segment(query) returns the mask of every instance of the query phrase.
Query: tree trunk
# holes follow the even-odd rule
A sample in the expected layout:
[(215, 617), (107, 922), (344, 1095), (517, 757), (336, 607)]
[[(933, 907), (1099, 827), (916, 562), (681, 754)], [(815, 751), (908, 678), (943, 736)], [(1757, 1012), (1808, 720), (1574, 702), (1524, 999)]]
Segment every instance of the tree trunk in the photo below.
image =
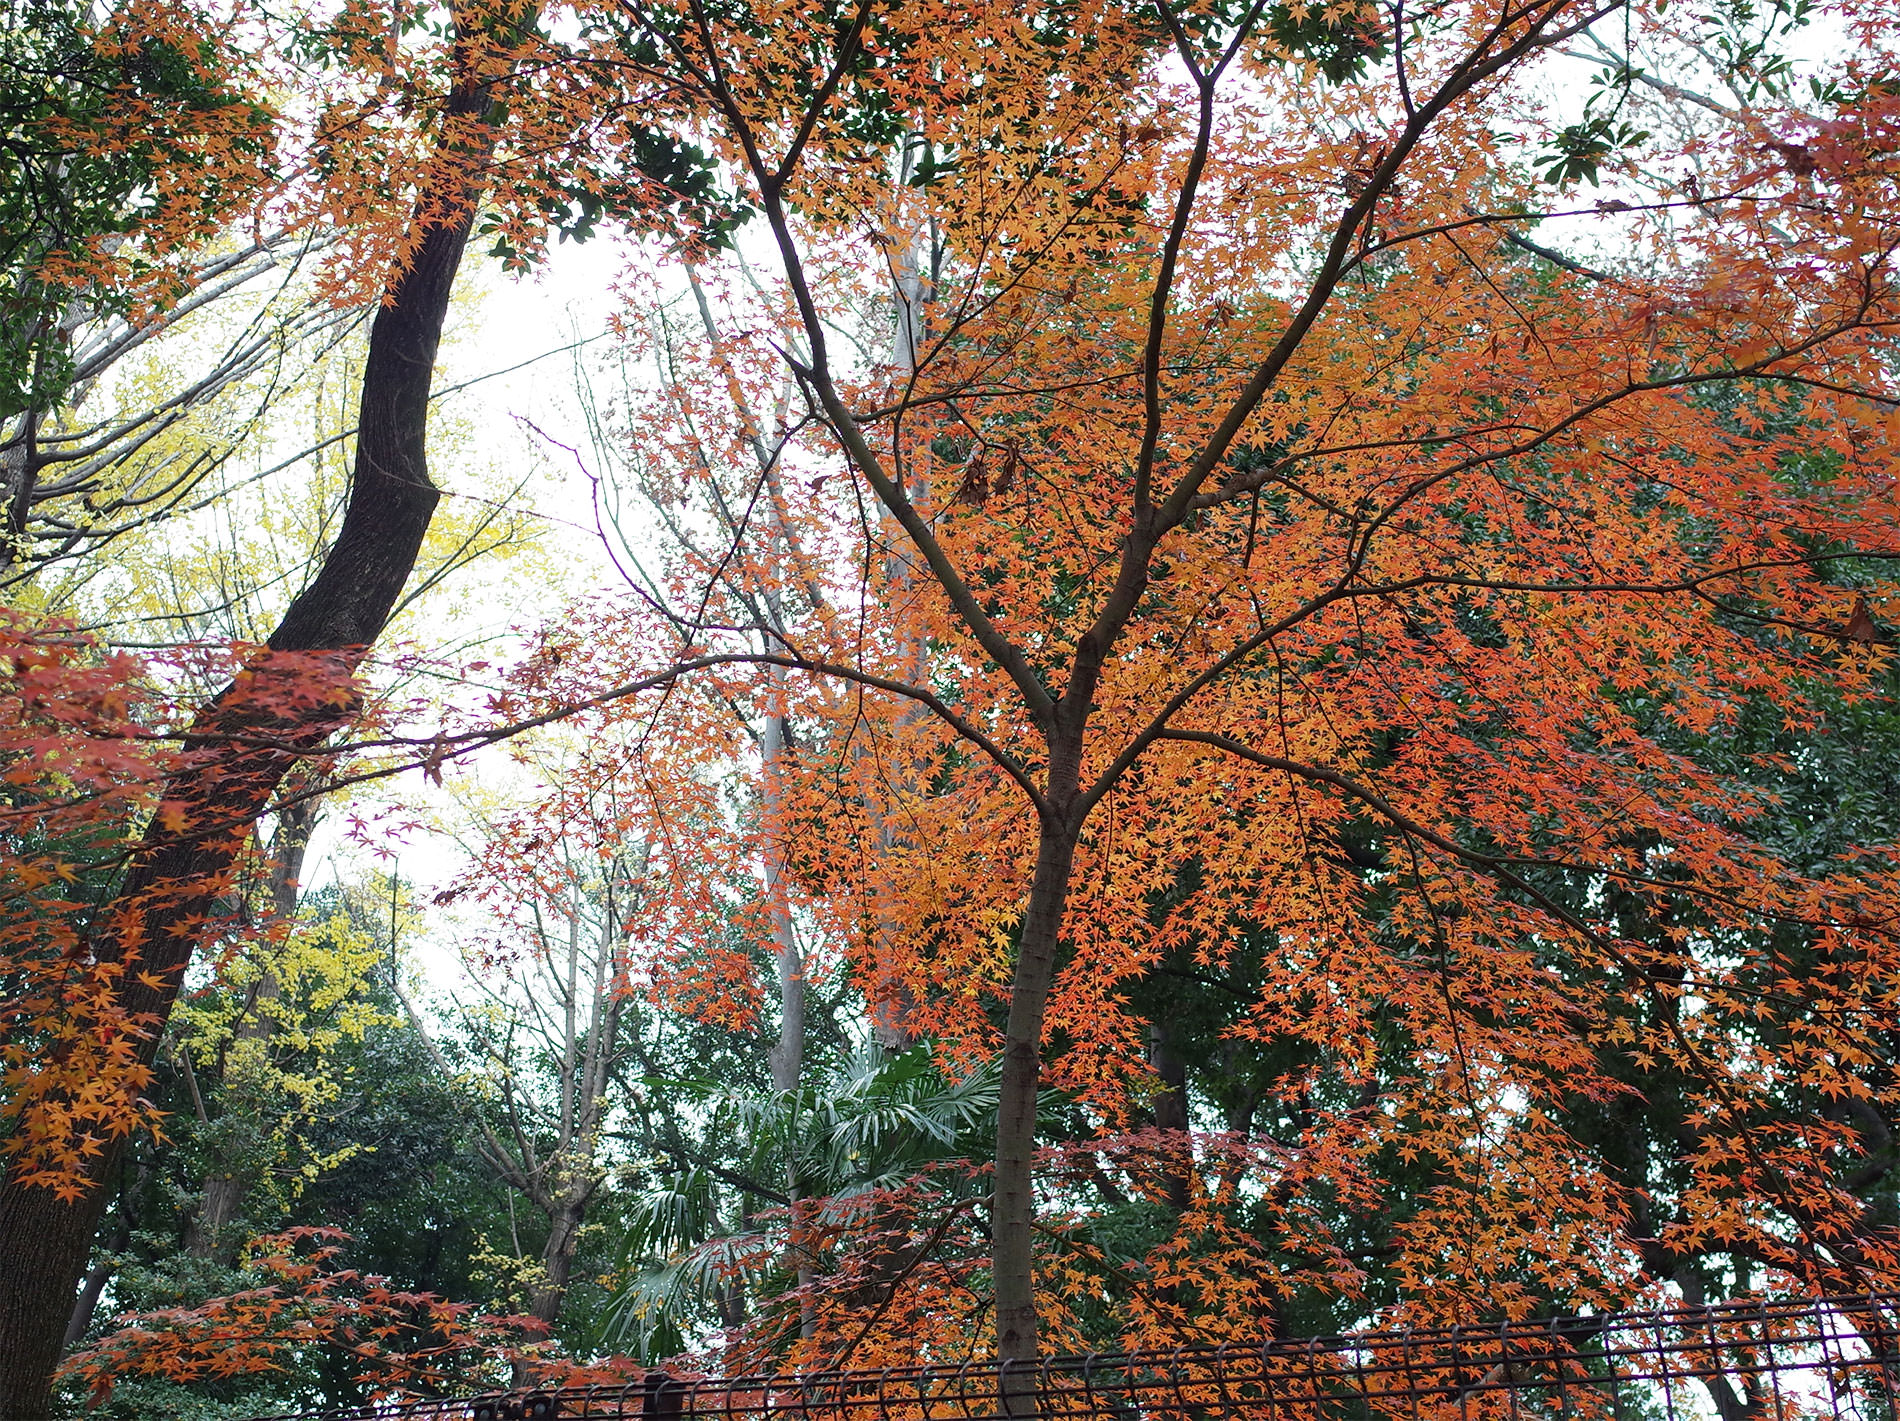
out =
[[(1036, 1311), (1033, 1287), (1034, 1147), (1044, 1009), (1054, 973), (1078, 835), (1074, 825), (1044, 821), (1039, 837), (1037, 860), (1024, 918), (1005, 1037), (999, 1098), (992, 1219), (997, 1357), (1003, 1363), (1027, 1361), (1037, 1355)], [(1026, 1368), (1015, 1377), (1004, 1377), (1004, 1410), (1011, 1416), (1033, 1414), (1033, 1397), (1026, 1393), (1034, 1372)]]
[[(779, 1041), (771, 1052), (770, 1065), (775, 1088), (783, 1093), (798, 1089), (802, 1076), (806, 1022), (806, 983), (804, 967), (786, 894), (782, 848), (769, 842), (766, 854), (766, 881), (780, 994), (781, 1018)], [(768, 837), (779, 831), (780, 778), (788, 749), (787, 721), (776, 709), (765, 720), (762, 738), (764, 818)], [(775, 679), (783, 678), (775, 668)]]
[[(577, 1197), (570, 1193), (565, 1193), (556, 1199), (548, 1200), (545, 1206), (549, 1221), (549, 1233), (542, 1255), (543, 1279), (530, 1298), (528, 1314), (548, 1326), (550, 1336), (562, 1312), (586, 1211), (586, 1193)], [(511, 1368), (511, 1385), (518, 1389), (533, 1385), (536, 1380), (536, 1364), (529, 1360), (516, 1360)]]
[[(776, 708), (765, 720), (761, 742), (763, 765), (762, 787), (764, 816), (768, 839), (765, 862), (781, 1010), (780, 1036), (770, 1053), (770, 1068), (775, 1090), (785, 1093), (796, 1091), (801, 1084), (804, 1058), (807, 989), (803, 962), (786, 898), (781, 848), (768, 840), (778, 829), (779, 779), (789, 746), (788, 723)], [(800, 1213), (801, 1193), (795, 1167), (788, 1164), (785, 1182), (792, 1209), (789, 1241), (799, 1288), (808, 1289), (815, 1277), (809, 1263)], [(800, 1300), (800, 1333), (805, 1339), (815, 1335), (816, 1315), (808, 1293)], [(775, 681), (782, 680), (782, 673), (774, 671)]]
[(550, 1212), (550, 1229), (542, 1260), (547, 1280), (536, 1290), (530, 1305), (530, 1315), (552, 1327), (558, 1320), (563, 1307), (586, 1210), (585, 1199), (568, 1198)]
[(102, 1256), (98, 1257), (84, 1275), (63, 1339), (63, 1346), (69, 1348), (78, 1344), (88, 1333), (105, 1288), (119, 1267), (119, 1256), (127, 1249), (141, 1222), (139, 1210), (140, 1202), (156, 1168), (156, 1161), (149, 1155), (140, 1158), (130, 1183), (122, 1183), (115, 1228)]
[(230, 1228), (240, 1212), (255, 1172), (249, 1169), (235, 1170), (207, 1174), (201, 1190), (199, 1207), (187, 1228), (185, 1242), (187, 1253), (198, 1258), (229, 1263), (235, 1256), (238, 1245)]
[(129, 1231), (122, 1230), (120, 1236), (113, 1241), (107, 1256), (92, 1264), (83, 1277), (63, 1338), (63, 1347), (70, 1348), (79, 1343), (89, 1331), (105, 1288), (119, 1266), (110, 1255), (122, 1252), (129, 1242)]
[(1190, 1159), (1186, 1134), (1190, 1126), (1186, 1071), (1185, 1063), (1173, 1052), (1171, 1034), (1165, 1022), (1150, 1022), (1150, 1060), (1163, 1088), (1152, 1098), (1156, 1129), (1179, 1137), (1163, 1146), (1165, 1160), (1164, 1191), (1169, 1208), (1178, 1216), (1186, 1212), (1190, 1201)]
[[(457, 142), (440, 150), (415, 210), (420, 234), (410, 264), (395, 276), (372, 326), (364, 373), (356, 453), (344, 523), (315, 578), (292, 603), (264, 652), (195, 717), (191, 750), (162, 788), (161, 805), (91, 946), (99, 962), (125, 964), (122, 1008), (149, 1023), (138, 1049), (142, 1064), (152, 1061), (184, 974), (255, 820), (300, 754), (317, 750), (348, 716), (348, 706), (337, 699), (384, 625), (411, 571), (439, 496), (426, 471), (425, 432), (434, 362), (453, 281), (464, 250), (494, 135), (470, 142), (464, 126), (450, 125)], [(90, 1173), (95, 1185), (74, 1201), (20, 1182), (11, 1170), (0, 1188), (0, 1421), (41, 1421), (50, 1411), (52, 1374), (106, 1198), (102, 1182), (114, 1176), (126, 1143), (124, 1136), (102, 1143)], [(476, 119), (488, 112), (488, 86), (471, 78), (457, 83), (445, 105), (451, 118)], [(265, 747), (232, 736), (275, 741)]]
[[(912, 232), (895, 251), (891, 295), (894, 329), (891, 358), (893, 385), (901, 387), (915, 376), (921, 344), (926, 337), (926, 306), (931, 296), (928, 228)], [(869, 989), (873, 1039), (887, 1052), (903, 1052), (923, 1039), (915, 1024), (918, 1007), (911, 985), (885, 964), (904, 957), (890, 913), (878, 911), (872, 952), (874, 969)], [(905, 496), (917, 507), (928, 508), (932, 499), (930, 450), (927, 445), (912, 450), (909, 458), (893, 464), (906, 481)], [(905, 597), (914, 573), (910, 560), (897, 554), (905, 535), (885, 509), (879, 517), (891, 550), (883, 571), (897, 597)], [(865, 805), (879, 859), (892, 855), (898, 843), (897, 829), (875, 800)], [(904, 193), (925, 145), (920, 134), (906, 133), (900, 140), (895, 190)], [(927, 640), (920, 634), (906, 639), (903, 657), (907, 677), (920, 686), (929, 683)], [(893, 791), (913, 792), (929, 773), (928, 766), (893, 759)], [(898, 715), (899, 728), (915, 725), (926, 712), (908, 705)]]

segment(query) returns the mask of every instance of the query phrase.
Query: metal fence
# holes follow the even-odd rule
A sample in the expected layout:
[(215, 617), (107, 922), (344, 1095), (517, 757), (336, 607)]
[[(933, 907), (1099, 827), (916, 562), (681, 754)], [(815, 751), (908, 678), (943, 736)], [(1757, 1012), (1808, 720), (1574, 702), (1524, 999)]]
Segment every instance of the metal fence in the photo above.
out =
[(1217, 1347), (1056, 1358), (1001, 1367), (993, 1363), (716, 1378), (655, 1372), (624, 1386), (509, 1392), (452, 1401), (409, 1402), (307, 1414), (303, 1421), (384, 1418), (420, 1421), (551, 1421), (555, 1418), (638, 1418), (647, 1421), (1062, 1421), (1648, 1421), (1896, 1421), (1895, 1398), (1900, 1382), (1900, 1296), (1858, 1296), (1581, 1317), (1498, 1325), (1391, 1330)]

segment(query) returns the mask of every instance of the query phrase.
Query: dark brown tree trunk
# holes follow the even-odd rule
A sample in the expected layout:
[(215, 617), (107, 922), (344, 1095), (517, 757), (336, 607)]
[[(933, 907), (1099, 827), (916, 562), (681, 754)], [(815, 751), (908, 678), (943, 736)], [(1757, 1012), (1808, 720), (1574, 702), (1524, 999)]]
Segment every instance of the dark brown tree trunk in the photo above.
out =
[(1186, 1136), (1190, 1123), (1185, 1062), (1174, 1054), (1170, 1030), (1166, 1023), (1158, 1021), (1150, 1023), (1150, 1062), (1162, 1084), (1152, 1101), (1156, 1129), (1176, 1135), (1177, 1139), (1164, 1146), (1167, 1156), (1164, 1178), (1165, 1197), (1169, 1207), (1177, 1216), (1184, 1213), (1189, 1205), (1191, 1188)]
[[(1036, 1309), (1033, 1289), (1034, 1149), (1044, 1010), (1057, 965), (1058, 950), (1078, 835), (1075, 825), (1044, 821), (1039, 837), (1037, 861), (1026, 908), (1006, 1030), (1000, 1084), (992, 1214), (997, 1356), (1004, 1363), (1029, 1361), (1037, 1355)], [(1026, 1391), (1034, 1369), (1023, 1368), (1014, 1385), (1006, 1375), (1004, 1403), (1008, 1415), (1027, 1415), (1033, 1411), (1033, 1398)]]
[[(494, 141), (491, 129), (466, 123), (488, 112), (488, 86), (471, 80), (459, 83), (447, 100), (452, 145), (439, 150), (416, 209), (419, 232), (412, 260), (393, 280), (372, 326), (364, 374), (355, 460), (344, 522), (316, 577), (292, 603), (264, 653), (197, 715), (185, 762), (162, 788), (161, 808), (91, 946), (98, 961), (127, 964), (121, 1006), (150, 1022), (139, 1048), (145, 1064), (154, 1057), (182, 977), (228, 883), (252, 825), (301, 754), (316, 751), (347, 718), (350, 678), (386, 622), (411, 571), (439, 496), (426, 468), (425, 432), (434, 363), (447, 306)], [(102, 1142), (91, 1172), (95, 1185), (75, 1201), (8, 1176), (0, 1186), (0, 1421), (42, 1421), (50, 1412), (51, 1379), (104, 1204), (126, 1143), (124, 1137)]]

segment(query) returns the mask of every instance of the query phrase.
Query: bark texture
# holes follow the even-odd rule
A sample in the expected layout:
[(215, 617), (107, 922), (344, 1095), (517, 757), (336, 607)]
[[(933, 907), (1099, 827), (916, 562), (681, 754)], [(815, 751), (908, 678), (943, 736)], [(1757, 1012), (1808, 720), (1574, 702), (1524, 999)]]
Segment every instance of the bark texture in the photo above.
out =
[[(782, 849), (775, 843), (767, 850), (765, 867), (781, 1010), (780, 1037), (769, 1056), (774, 1088), (784, 1093), (797, 1090), (803, 1074), (807, 1005), (805, 969), (795, 927), (781, 887), (785, 872)], [(772, 832), (777, 833), (780, 810), (779, 776), (789, 755), (788, 725), (783, 715), (773, 713), (766, 718), (761, 739), (764, 773), (762, 783), (766, 821)]]
[(1190, 1202), (1189, 1146), (1186, 1137), (1191, 1124), (1185, 1062), (1174, 1053), (1174, 1032), (1168, 1023), (1158, 1020), (1150, 1024), (1149, 1060), (1161, 1087), (1152, 1100), (1155, 1127), (1176, 1137), (1171, 1147), (1174, 1152), (1165, 1174), (1164, 1185), (1168, 1206), (1178, 1216), (1186, 1211)]
[(1007, 1415), (1031, 1415), (1034, 1411), (1032, 1366), (1012, 1375), (1007, 1364), (1032, 1361), (1037, 1355), (1037, 1319), (1033, 1285), (1034, 1176), (1033, 1163), (1044, 1010), (1056, 970), (1059, 941), (1078, 838), (1077, 825), (1045, 820), (1039, 839), (1038, 856), (1025, 915), (1005, 1037), (1000, 1085), (992, 1215), (997, 1358), (1005, 1367), (1001, 1385)]

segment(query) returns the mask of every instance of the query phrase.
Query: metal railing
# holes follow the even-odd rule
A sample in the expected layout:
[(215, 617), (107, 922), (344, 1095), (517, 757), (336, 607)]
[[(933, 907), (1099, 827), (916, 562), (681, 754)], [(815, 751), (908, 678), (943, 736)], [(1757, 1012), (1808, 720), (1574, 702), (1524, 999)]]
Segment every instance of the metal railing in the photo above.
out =
[(1900, 1296), (1866, 1296), (1759, 1302), (1481, 1326), (1402, 1329), (1212, 1347), (1054, 1358), (1000, 1367), (990, 1363), (718, 1378), (656, 1372), (624, 1385), (497, 1393), (469, 1399), (395, 1403), (307, 1414), (300, 1421), (409, 1417), (416, 1421), (553, 1421), (557, 1418), (639, 1418), (643, 1421), (997, 1421), (1034, 1416), (1042, 1421), (1562, 1421), (1900, 1421)]

